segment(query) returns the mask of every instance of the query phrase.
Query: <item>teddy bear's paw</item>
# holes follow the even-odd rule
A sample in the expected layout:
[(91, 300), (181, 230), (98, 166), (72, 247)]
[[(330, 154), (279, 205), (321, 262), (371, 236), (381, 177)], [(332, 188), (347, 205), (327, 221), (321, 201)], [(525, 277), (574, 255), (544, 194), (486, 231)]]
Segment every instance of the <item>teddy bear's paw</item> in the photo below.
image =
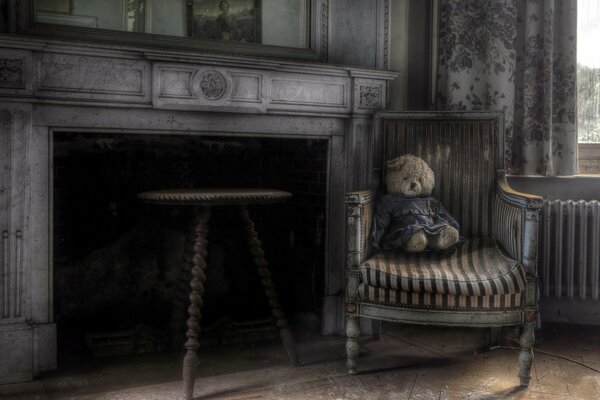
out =
[(419, 231), (412, 235), (405, 245), (404, 249), (409, 252), (421, 252), (425, 250), (427, 246), (428, 242), (427, 236), (423, 230), (419, 230)]
[(451, 226), (448, 226), (441, 230), (439, 234), (432, 238), (431, 243), (431, 248), (441, 250), (451, 247), (459, 241), (459, 233), (457, 229)]

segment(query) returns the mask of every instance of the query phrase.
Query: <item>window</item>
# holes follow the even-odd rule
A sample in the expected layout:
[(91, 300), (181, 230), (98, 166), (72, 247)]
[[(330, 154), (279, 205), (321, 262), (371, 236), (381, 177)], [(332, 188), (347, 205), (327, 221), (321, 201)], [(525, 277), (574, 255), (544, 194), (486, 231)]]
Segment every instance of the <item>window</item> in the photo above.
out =
[(600, 174), (600, 53), (597, 48), (600, 40), (600, 0), (578, 0), (577, 64), (578, 72), (577, 81), (579, 161), (579, 170), (581, 174)]

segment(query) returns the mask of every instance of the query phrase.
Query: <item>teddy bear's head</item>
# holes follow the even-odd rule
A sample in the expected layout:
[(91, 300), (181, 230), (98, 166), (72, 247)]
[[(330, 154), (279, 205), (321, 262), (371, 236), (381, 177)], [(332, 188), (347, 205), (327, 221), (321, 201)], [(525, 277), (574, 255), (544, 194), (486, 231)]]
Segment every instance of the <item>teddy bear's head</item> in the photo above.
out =
[(435, 182), (434, 173), (426, 162), (422, 159), (413, 155), (407, 154), (388, 161), (386, 165), (385, 184), (389, 193), (399, 193), (407, 197), (427, 196), (431, 195)]

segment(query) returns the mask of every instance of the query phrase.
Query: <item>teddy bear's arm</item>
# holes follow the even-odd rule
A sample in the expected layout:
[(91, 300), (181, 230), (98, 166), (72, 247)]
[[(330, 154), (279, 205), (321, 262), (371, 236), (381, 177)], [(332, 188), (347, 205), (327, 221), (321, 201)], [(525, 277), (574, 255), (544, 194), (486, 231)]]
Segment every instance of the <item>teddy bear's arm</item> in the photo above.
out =
[(386, 231), (391, 224), (392, 216), (392, 208), (388, 197), (386, 194), (376, 205), (373, 220), (373, 229), (371, 239), (373, 249), (381, 252), (381, 247), (382, 241)]
[(458, 223), (452, 215), (444, 208), (442, 204), (438, 201), (436, 206), (436, 210), (437, 214), (451, 226), (452, 226), (458, 230), (459, 229), (459, 225)]

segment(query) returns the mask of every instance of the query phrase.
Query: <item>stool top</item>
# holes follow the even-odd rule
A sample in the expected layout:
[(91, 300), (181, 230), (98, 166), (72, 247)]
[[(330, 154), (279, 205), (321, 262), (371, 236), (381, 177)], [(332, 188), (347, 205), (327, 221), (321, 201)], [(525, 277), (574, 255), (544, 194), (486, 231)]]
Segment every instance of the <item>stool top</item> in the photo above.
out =
[(137, 194), (139, 198), (146, 202), (154, 204), (177, 205), (199, 205), (197, 206), (224, 205), (261, 204), (267, 204), (285, 201), (293, 196), (291, 193), (279, 190), (272, 189), (248, 188), (191, 188), (189, 189), (176, 189), (149, 191)]

